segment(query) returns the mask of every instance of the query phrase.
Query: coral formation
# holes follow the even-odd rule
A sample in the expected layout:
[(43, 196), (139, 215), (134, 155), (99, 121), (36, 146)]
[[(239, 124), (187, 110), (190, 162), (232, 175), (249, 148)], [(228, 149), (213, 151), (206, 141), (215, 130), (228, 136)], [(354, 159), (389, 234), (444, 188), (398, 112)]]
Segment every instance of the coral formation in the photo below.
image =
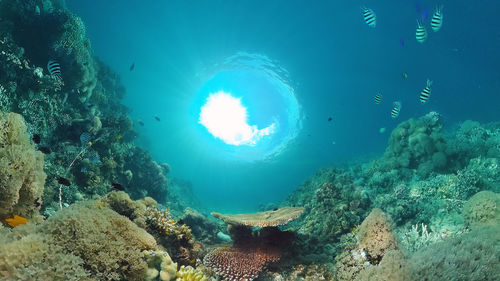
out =
[(194, 268), (190, 266), (181, 266), (177, 272), (175, 281), (207, 281), (208, 279), (206, 275), (200, 270)]
[(190, 227), (191, 230), (196, 240), (203, 243), (214, 244), (217, 242), (219, 235), (219, 230), (218, 226), (215, 221), (211, 220), (204, 216), (199, 212), (193, 209), (188, 207), (186, 208), (182, 217), (180, 221)]
[(212, 212), (211, 215), (222, 220), (228, 224), (235, 225), (240, 225), (262, 227), (266, 227), (284, 225), (291, 221), (296, 219), (304, 212), (304, 208), (300, 207), (283, 207), (275, 210), (256, 213), (248, 214), (226, 215), (220, 214), (221, 213)]
[(38, 213), (39, 208), (35, 203), (38, 199), (41, 204), (41, 198), (43, 191), (46, 176), (43, 170), (43, 165), (44, 157), (42, 153), (36, 150), (30, 142), (23, 119), (20, 115), (14, 113), (0, 114), (0, 220), (3, 221), (7, 216), (18, 215), (26, 217), (30, 219), (40, 220)]
[(107, 208), (97, 201), (85, 201), (68, 207), (50, 217), (41, 227), (40, 231), (50, 236), (53, 243), (81, 258), (84, 262), (83, 266), (96, 278), (108, 280), (142, 280), (147, 268), (147, 264), (144, 260), (142, 250), (156, 250), (156, 240), (144, 230), (138, 227), (126, 218)]
[(397, 244), (396, 239), (392, 232), (390, 223), (387, 216), (382, 210), (375, 207), (360, 226), (357, 234), (358, 236), (359, 245), (365, 252), (368, 260), (370, 260), (372, 264), (377, 264), (388, 250), (397, 248)]
[(227, 280), (242, 281), (255, 279), (268, 263), (279, 261), (281, 256), (280, 252), (274, 249), (265, 247), (237, 248), (238, 247), (221, 247), (213, 250), (205, 256), (204, 263), (214, 269), (215, 272)]
[(468, 226), (473, 228), (478, 226), (485, 225), (500, 225), (500, 194), (489, 191), (481, 191), (475, 195), (470, 198), (464, 206), (463, 210), (463, 214), (466, 222)]

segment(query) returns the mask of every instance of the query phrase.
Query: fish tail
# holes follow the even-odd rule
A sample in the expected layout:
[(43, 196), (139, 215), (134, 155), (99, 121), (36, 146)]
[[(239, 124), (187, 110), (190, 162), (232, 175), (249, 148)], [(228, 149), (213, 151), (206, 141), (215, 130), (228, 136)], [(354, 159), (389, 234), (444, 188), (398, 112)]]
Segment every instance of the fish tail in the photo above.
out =
[(428, 79), (427, 78), (427, 83), (426, 81), (427, 87), (431, 87), (433, 82), (432, 80)]

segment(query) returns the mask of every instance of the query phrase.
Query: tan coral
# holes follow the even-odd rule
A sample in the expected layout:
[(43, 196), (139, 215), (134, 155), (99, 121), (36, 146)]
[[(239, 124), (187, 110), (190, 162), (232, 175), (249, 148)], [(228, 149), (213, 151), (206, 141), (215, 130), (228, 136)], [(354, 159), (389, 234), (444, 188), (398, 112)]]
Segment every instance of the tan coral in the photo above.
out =
[(378, 264), (384, 255), (386, 251), (397, 248), (397, 243), (394, 234), (392, 233), (389, 219), (385, 213), (381, 209), (375, 208), (363, 222), (359, 227), (358, 236), (359, 245), (366, 253), (368, 258), (372, 264)]
[(36, 199), (40, 202), (46, 177), (46, 175), (43, 170), (44, 162), (44, 157), (42, 153), (36, 150), (30, 143), (25, 124), (21, 115), (13, 113), (0, 115), (0, 220), (13, 215), (18, 215), (26, 217), (31, 220), (36, 219), (41, 221), (41, 217), (38, 213), (38, 209), (35, 205)]
[(211, 215), (218, 218), (222, 220), (228, 224), (237, 225), (264, 227), (277, 226), (284, 225), (298, 218), (304, 212), (304, 208), (300, 207), (285, 207), (275, 210), (268, 211), (249, 214), (226, 215), (214, 212), (211, 213)]

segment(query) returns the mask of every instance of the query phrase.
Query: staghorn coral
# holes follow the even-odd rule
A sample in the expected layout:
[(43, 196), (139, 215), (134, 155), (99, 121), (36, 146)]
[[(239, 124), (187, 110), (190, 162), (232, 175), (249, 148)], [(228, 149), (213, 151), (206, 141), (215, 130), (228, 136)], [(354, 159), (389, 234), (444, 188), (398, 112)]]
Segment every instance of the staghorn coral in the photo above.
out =
[(24, 216), (30, 219), (41, 219), (38, 213), (39, 208), (35, 206), (35, 200), (41, 200), (46, 176), (43, 170), (43, 165), (44, 157), (41, 152), (35, 151), (34, 147), (30, 144), (23, 119), (20, 115), (13, 113), (0, 114), (0, 218), (3, 222), (3, 219), (14, 214)]
[(227, 215), (219, 214), (221, 213), (212, 212), (211, 215), (218, 218), (222, 220), (228, 224), (237, 225), (253, 226), (262, 227), (266, 227), (284, 225), (291, 221), (296, 219), (304, 212), (304, 208), (300, 207), (285, 207), (275, 210), (256, 213), (248, 214)]
[(281, 257), (281, 253), (275, 249), (268, 247), (247, 247), (243, 248), (237, 247), (220, 247), (215, 249), (205, 256), (204, 261), (205, 264), (210, 267), (218, 274), (222, 276), (224, 280), (239, 281), (250, 281), (256, 278), (265, 268), (268, 263), (278, 262)]

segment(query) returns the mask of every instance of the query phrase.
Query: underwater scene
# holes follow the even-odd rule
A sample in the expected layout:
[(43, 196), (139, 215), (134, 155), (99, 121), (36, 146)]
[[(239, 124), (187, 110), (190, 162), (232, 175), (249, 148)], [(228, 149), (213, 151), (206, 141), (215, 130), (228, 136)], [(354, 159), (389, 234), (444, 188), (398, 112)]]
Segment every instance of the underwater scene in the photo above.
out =
[(498, 1), (430, 0), (379, 1), (223, 0), (0, 0), (0, 281), (100, 280), (105, 281), (322, 281), (500, 280), (500, 30)]

